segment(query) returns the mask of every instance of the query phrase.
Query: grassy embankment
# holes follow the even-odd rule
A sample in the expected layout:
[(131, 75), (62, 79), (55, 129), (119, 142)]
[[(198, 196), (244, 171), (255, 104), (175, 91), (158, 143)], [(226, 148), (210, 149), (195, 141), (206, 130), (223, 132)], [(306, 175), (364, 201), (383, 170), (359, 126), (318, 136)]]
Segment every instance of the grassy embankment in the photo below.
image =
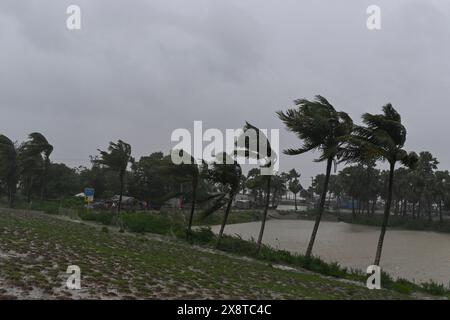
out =
[[(294, 267), (298, 267), (324, 275), (336, 278), (350, 280), (365, 283), (367, 276), (359, 271), (341, 267), (338, 263), (327, 263), (317, 258), (309, 259), (305, 259), (303, 255), (264, 246), (260, 254), (256, 254), (256, 247), (254, 241), (246, 241), (237, 237), (225, 236), (218, 250), (238, 255), (244, 256), (271, 263), (282, 264)], [(138, 213), (126, 213), (122, 215), (124, 223), (128, 231), (139, 233), (154, 233), (168, 235), (176, 237), (185, 240), (185, 226), (181, 221), (180, 215), (164, 213), (160, 214)], [(382, 276), (382, 283), (384, 288), (390, 289), (403, 294), (411, 294), (415, 292), (429, 293), (435, 295), (446, 296), (450, 297), (450, 293), (448, 289), (442, 285), (432, 282), (424, 283), (419, 285), (403, 279), (395, 280), (383, 271)], [(208, 228), (201, 228), (194, 233), (190, 241), (191, 243), (214, 248), (217, 238)], [(114, 220), (109, 213), (91, 213), (89, 214), (81, 214), (81, 218), (85, 220), (92, 220), (108, 225), (113, 224)], [(230, 215), (242, 216), (234, 218), (240, 222), (244, 222), (253, 221), (254, 213), (250, 212), (234, 212)], [(221, 215), (217, 214), (212, 220), (221, 221)]]
[[(152, 235), (118, 233), (114, 227), (101, 227), (81, 222), (69, 221), (53, 216), (35, 212), (15, 211), (0, 209), (0, 297), (7, 298), (154, 298), (168, 299), (172, 298), (217, 299), (225, 298), (264, 299), (387, 299), (409, 298), (408, 296), (389, 290), (369, 290), (362, 286), (304, 271), (281, 270), (266, 262), (251, 260), (229, 255), (203, 247), (194, 246), (174, 238)], [(67, 277), (66, 270), (68, 265), (79, 265), (82, 273), (82, 290), (72, 291), (63, 288)], [(212, 235), (204, 230), (193, 235), (200, 243)], [(161, 221), (159, 227), (166, 226), (166, 231), (177, 233), (176, 227)], [(126, 216), (124, 220), (129, 222), (132, 216)]]
[[(278, 250), (265, 246), (259, 256), (255, 251), (255, 243), (251, 241), (245, 241), (239, 238), (226, 236), (218, 249), (235, 255), (249, 257), (267, 263), (281, 264), (309, 270), (323, 275), (365, 283), (366, 275), (358, 271), (340, 267), (337, 263), (326, 263), (318, 259), (307, 260), (301, 255), (293, 254), (284, 250)], [(186, 216), (179, 213), (174, 214), (167, 212), (159, 213), (126, 213), (122, 215), (127, 231), (140, 234), (160, 234), (185, 243), (185, 228)], [(450, 297), (448, 289), (441, 285), (432, 282), (418, 285), (402, 279), (394, 281), (389, 275), (383, 273), (383, 287), (401, 294), (423, 293)], [(80, 217), (85, 220), (111, 226), (115, 225), (115, 216), (109, 212), (98, 213), (81, 210), (61, 210), (61, 205), (69, 205), (61, 202), (34, 203), (34, 208), (43, 210), (48, 213), (55, 214), (61, 213), (70, 214), (72, 218)], [(190, 240), (191, 244), (196, 244), (206, 248), (214, 248), (217, 238), (210, 230), (203, 228), (195, 232)], [(239, 211), (230, 213), (229, 223), (238, 223), (258, 220), (258, 211)], [(222, 220), (222, 214), (215, 214), (205, 220), (195, 219), (195, 225), (210, 225), (219, 224)], [(308, 212), (303, 218), (312, 217), (312, 213)]]

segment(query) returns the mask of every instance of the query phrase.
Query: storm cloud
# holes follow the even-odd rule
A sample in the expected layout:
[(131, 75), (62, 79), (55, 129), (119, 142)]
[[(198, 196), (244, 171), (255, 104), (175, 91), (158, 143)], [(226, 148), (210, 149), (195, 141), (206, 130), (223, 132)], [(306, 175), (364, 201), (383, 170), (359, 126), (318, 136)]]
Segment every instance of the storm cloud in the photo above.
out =
[[(311, 98), (317, 94), (324, 95), (337, 109), (349, 112), (357, 123), (364, 112), (378, 112), (385, 103), (390, 102), (398, 109), (408, 130), (406, 149), (417, 151), (430, 150), (441, 162), (440, 168), (450, 169), (450, 152), (443, 142), (448, 134), (450, 71), (450, 3), (446, 1), (399, 0), (395, 1), (344, 1), (246, 0), (128, 0), (59, 0), (1, 0), (0, 5), (0, 108), (2, 112), (0, 132), (17, 141), (25, 140), (27, 133), (41, 131), (55, 147), (53, 161), (76, 165), (89, 165), (88, 157), (112, 140), (123, 139), (132, 145), (135, 158), (159, 150), (168, 152), (174, 144), (170, 140), (171, 131), (178, 128), (192, 129), (194, 120), (202, 120), (204, 128), (240, 128), (246, 119), (261, 128), (280, 128), (280, 148), (296, 147), (300, 143), (294, 135), (285, 131), (274, 112), (290, 107), (295, 98)], [(308, 184), (311, 176), (324, 170), (324, 164), (313, 163), (314, 154), (294, 157), (281, 156), (280, 169), (297, 168), (302, 174), (303, 183)], [(71, 4), (79, 5), (82, 13), (82, 30), (69, 31), (66, 27), (66, 8)], [(371, 31), (366, 28), (366, 9), (371, 3), (381, 7), (382, 30)]]

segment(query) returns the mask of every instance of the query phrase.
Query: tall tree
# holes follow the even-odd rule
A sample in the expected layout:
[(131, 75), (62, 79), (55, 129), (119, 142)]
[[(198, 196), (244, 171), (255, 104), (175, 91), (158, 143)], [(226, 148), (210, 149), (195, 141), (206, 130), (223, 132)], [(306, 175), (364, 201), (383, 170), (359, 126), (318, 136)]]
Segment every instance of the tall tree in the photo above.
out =
[(434, 173), (439, 163), (435, 157), (433, 157), (431, 153), (427, 151), (424, 151), (419, 153), (417, 164), (414, 171), (420, 181), (419, 198), (418, 216), (420, 217), (421, 212), (425, 204), (425, 208), (428, 215), (428, 220), (431, 221), (432, 220), (431, 211), (431, 205), (433, 194), (432, 186), (435, 178)]
[(294, 194), (294, 198), (295, 210), (296, 212), (298, 210), (297, 203), (297, 194), (303, 189), (297, 177), (290, 181), (289, 182), (289, 191), (293, 193)]
[(379, 265), (383, 246), (384, 238), (389, 218), (392, 199), (395, 167), (396, 163), (400, 162), (406, 166), (410, 167), (414, 166), (417, 161), (418, 156), (414, 153), (409, 154), (403, 149), (406, 139), (406, 129), (402, 123), (400, 114), (393, 108), (390, 103), (382, 107), (382, 114), (374, 114), (366, 113), (361, 117), (365, 126), (356, 126), (347, 146), (344, 159), (347, 161), (367, 161), (368, 159), (386, 161), (389, 163), (389, 167), (388, 190), (383, 219), (374, 264)]
[(27, 142), (23, 142), (19, 147), (19, 168), (21, 185), (23, 190), (25, 191), (27, 202), (31, 205), (31, 200), (33, 188), (39, 180), (42, 176), (42, 171), (44, 167), (44, 160), (41, 153), (37, 152), (35, 148)]
[[(184, 150), (172, 150), (172, 157), (166, 157), (165, 161), (161, 168), (163, 173), (166, 175), (176, 179), (181, 182), (189, 182), (191, 185), (191, 207), (190, 211), (188, 224), (186, 232), (186, 236), (188, 239), (191, 235), (191, 232), (196, 203), (197, 199), (197, 195), (201, 171), (195, 159), (189, 154)], [(175, 156), (183, 159), (187, 159), (187, 161), (183, 161), (182, 163), (178, 164), (173, 163), (171, 159)]]
[(239, 192), (242, 172), (241, 168), (235, 159), (225, 153), (220, 153), (216, 158), (216, 160), (208, 171), (208, 179), (215, 184), (219, 184), (221, 188), (221, 192), (215, 195), (215, 199), (213, 205), (203, 212), (203, 218), (210, 215), (225, 205), (226, 207), (216, 246), (219, 247), (231, 208), (235, 195)]
[(120, 223), (121, 231), (123, 231), (123, 225), (120, 219), (120, 214), (122, 205), (122, 201), (124, 189), (124, 180), (126, 171), (129, 163), (132, 162), (131, 151), (131, 146), (127, 143), (121, 140), (116, 141), (118, 142), (110, 142), (107, 151), (103, 151), (99, 149), (100, 157), (93, 162), (104, 166), (113, 171), (117, 173), (120, 185), (120, 189), (118, 207), (117, 211)]
[(276, 174), (272, 176), (271, 188), (272, 200), (272, 208), (274, 208), (277, 206), (278, 202), (282, 197), (283, 195), (287, 193), (287, 189), (285, 177), (284, 177), (280, 175)]
[(34, 132), (29, 135), (29, 140), (25, 142), (27, 146), (29, 152), (37, 154), (42, 154), (43, 159), (43, 163), (41, 178), (41, 200), (44, 200), (46, 196), (47, 179), (47, 175), (50, 164), (50, 156), (53, 151), (53, 147), (47, 140), (44, 135), (38, 132)]
[(450, 194), (450, 173), (447, 170), (443, 171), (435, 171), (435, 177), (434, 182), (432, 186), (433, 190), (433, 193), (437, 203), (440, 223), (444, 223), (443, 222), (442, 208), (444, 203), (448, 198)]
[(275, 173), (273, 169), (277, 156), (265, 134), (258, 128), (248, 122), (247, 121), (243, 129), (243, 134), (238, 139), (237, 150), (244, 149), (245, 157), (259, 160), (260, 170), (260, 174), (264, 169), (264, 173), (261, 178), (266, 181), (266, 197), (261, 221), (261, 225), (257, 243), (257, 252), (259, 253), (262, 246), (262, 242), (267, 216), (270, 200), (271, 187), (272, 177)]
[(314, 100), (300, 99), (295, 101), (296, 108), (289, 109), (285, 112), (281, 111), (276, 112), (279, 118), (284, 123), (288, 130), (296, 134), (303, 144), (300, 148), (284, 150), (284, 153), (288, 155), (299, 155), (314, 150), (318, 150), (321, 154), (319, 158), (315, 160), (316, 162), (326, 161), (326, 171), (324, 184), (320, 200), (319, 207), (315, 222), (306, 253), (306, 258), (310, 258), (324, 208), (330, 175), (333, 162), (339, 158), (346, 139), (352, 131), (353, 127), (353, 122), (347, 113), (336, 111), (334, 107), (322, 96), (316, 96)]
[(19, 180), (19, 150), (16, 143), (12, 142), (9, 138), (4, 135), (0, 135), (0, 179), (5, 183), (7, 190), (9, 207), (13, 207), (15, 199), (17, 189), (17, 185)]

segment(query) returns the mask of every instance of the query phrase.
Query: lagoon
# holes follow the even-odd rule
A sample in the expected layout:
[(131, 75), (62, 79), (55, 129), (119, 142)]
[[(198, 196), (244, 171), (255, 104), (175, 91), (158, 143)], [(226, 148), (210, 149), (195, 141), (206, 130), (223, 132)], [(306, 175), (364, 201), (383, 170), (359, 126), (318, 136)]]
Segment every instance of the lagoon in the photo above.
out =
[[(431, 280), (448, 285), (450, 281), (450, 234), (431, 232), (388, 229), (385, 238), (380, 268), (395, 277), (405, 278), (411, 281), (421, 282)], [(316, 239), (313, 254), (328, 262), (336, 261), (343, 266), (364, 270), (373, 263), (377, 243), (379, 235), (379, 228), (370, 226), (356, 225), (340, 222), (334, 222), (322, 221)], [(304, 253), (307, 246), (314, 222), (306, 220), (274, 220), (267, 220), (263, 243), (275, 248), (282, 249), (297, 253)], [(260, 222), (226, 225), (225, 233), (231, 235), (239, 234), (243, 239), (257, 238), (260, 226)], [(215, 226), (211, 228), (216, 234), (221, 226)]]

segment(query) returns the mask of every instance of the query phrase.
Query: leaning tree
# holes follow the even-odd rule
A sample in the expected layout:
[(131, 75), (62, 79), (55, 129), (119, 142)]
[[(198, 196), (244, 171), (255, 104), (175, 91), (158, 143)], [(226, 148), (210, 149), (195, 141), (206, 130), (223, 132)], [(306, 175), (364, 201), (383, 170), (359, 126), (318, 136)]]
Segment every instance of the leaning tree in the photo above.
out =
[(313, 229), (306, 253), (306, 258), (310, 258), (324, 208), (330, 177), (332, 165), (334, 161), (338, 160), (343, 150), (344, 145), (347, 138), (351, 133), (353, 128), (353, 121), (347, 113), (338, 111), (322, 96), (316, 96), (314, 100), (300, 99), (294, 101), (296, 107), (287, 110), (286, 112), (278, 111), (277, 114), (280, 119), (285, 125), (288, 131), (294, 132), (302, 142), (300, 148), (283, 150), (286, 155), (300, 155), (315, 150), (320, 151), (320, 157), (314, 161), (318, 162), (327, 161), (325, 178), (321, 194), (320, 202)]
[(399, 162), (408, 167), (414, 167), (417, 162), (418, 158), (414, 152), (408, 153), (403, 149), (406, 139), (406, 129), (402, 123), (400, 114), (393, 108), (391, 104), (386, 104), (382, 109), (382, 114), (375, 114), (365, 113), (362, 117), (364, 126), (356, 126), (351, 136), (348, 140), (343, 160), (348, 162), (350, 161), (363, 162), (369, 160), (373, 160), (388, 161), (389, 167), (388, 188), (386, 197), (384, 213), (374, 264), (379, 266), (383, 245), (384, 239), (389, 218), (393, 191), (395, 166)]
[[(119, 200), (118, 203), (118, 207), (117, 211), (119, 220), (120, 221), (120, 214), (122, 205), (122, 201), (124, 189), (124, 181), (127, 168), (129, 162), (132, 162), (131, 151), (131, 146), (127, 143), (121, 140), (116, 141), (118, 142), (110, 142), (109, 146), (107, 151), (98, 150), (100, 153), (100, 157), (94, 160), (94, 163), (102, 165), (111, 170), (117, 172), (120, 186)], [(123, 231), (123, 224), (120, 222), (120, 230)]]

